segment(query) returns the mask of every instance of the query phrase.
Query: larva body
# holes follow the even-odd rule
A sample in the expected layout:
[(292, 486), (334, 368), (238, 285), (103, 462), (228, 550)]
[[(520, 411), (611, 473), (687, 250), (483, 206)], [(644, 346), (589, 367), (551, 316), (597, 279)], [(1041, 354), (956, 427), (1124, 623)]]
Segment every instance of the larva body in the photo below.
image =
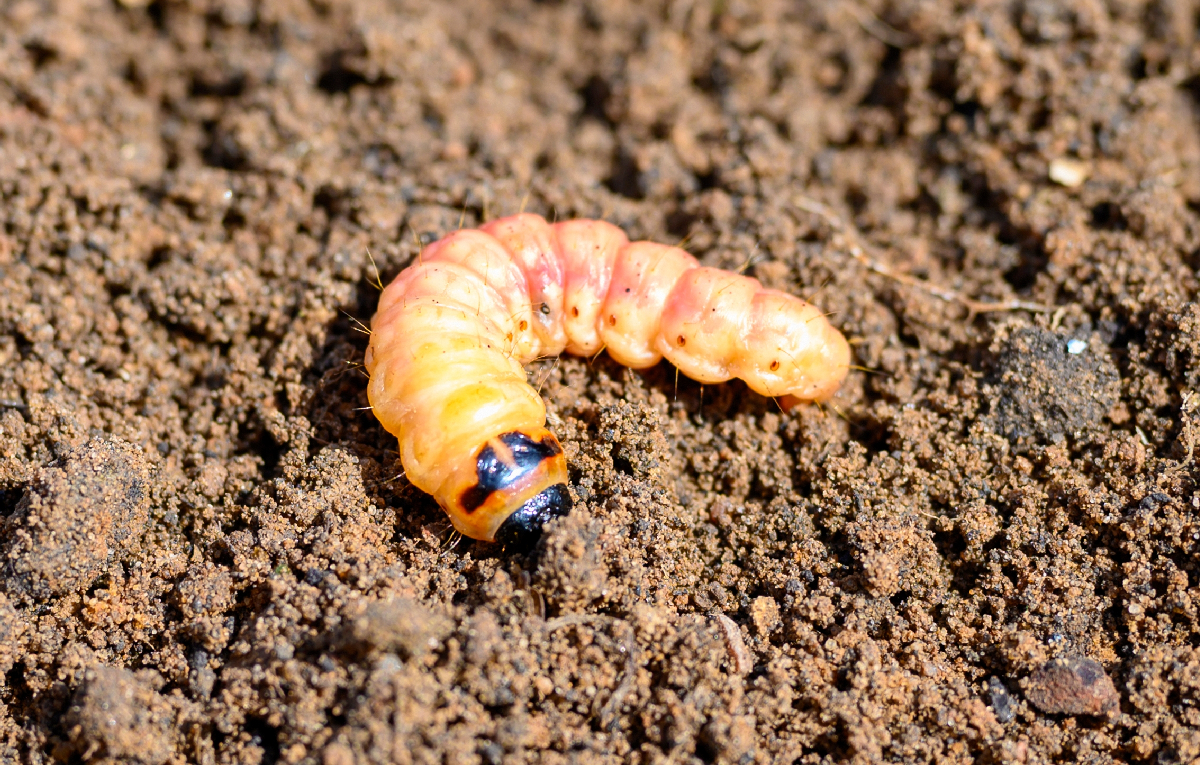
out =
[(526, 546), (538, 537), (543, 522), (570, 510), (566, 461), (556, 437), (545, 428), (545, 406), (527, 380), (523, 364), (562, 352), (591, 356), (604, 349), (618, 362), (637, 369), (653, 366), (665, 357), (684, 374), (705, 384), (739, 378), (760, 394), (805, 402), (831, 397), (847, 373), (851, 351), (845, 339), (814, 306), (789, 294), (765, 288), (755, 279), (701, 265), (683, 249), (649, 242), (631, 242), (619, 228), (601, 221), (575, 220), (551, 225), (538, 215), (523, 214), (495, 220), (476, 230), (460, 230), (432, 244), (382, 292), (366, 356), (369, 402), (385, 429), (396, 436), (406, 476), (417, 487), (433, 495), (465, 537)]

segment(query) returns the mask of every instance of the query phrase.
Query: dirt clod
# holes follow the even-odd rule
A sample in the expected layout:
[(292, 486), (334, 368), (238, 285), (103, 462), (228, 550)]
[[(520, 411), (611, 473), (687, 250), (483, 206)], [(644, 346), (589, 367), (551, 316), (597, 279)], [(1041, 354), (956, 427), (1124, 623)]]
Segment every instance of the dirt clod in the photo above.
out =
[(360, 613), (347, 617), (348, 624), (344, 638), (350, 644), (383, 652), (393, 652), (407, 658), (419, 659), (438, 647), (441, 641), (453, 627), (446, 617), (409, 598), (396, 598), (365, 604)]
[(90, 761), (97, 758), (112, 762), (160, 765), (170, 759), (175, 746), (175, 732), (176, 717), (173, 709), (155, 688), (153, 677), (136, 674), (124, 669), (98, 665), (88, 669), (64, 720), (68, 740), (72, 748)]
[(999, 431), (1020, 447), (1035, 443), (1059, 443), (1087, 428), (1095, 427), (1117, 401), (1119, 377), (1116, 368), (1102, 345), (1038, 327), (1025, 327), (1014, 332), (1001, 344), (994, 357), (995, 371), (991, 380), (999, 395), (994, 417)]
[(58, 462), (39, 470), (15, 512), (7, 519), (2, 530), (7, 589), (13, 596), (39, 598), (86, 589), (112, 560), (122, 557), (144, 532), (148, 521), (150, 467), (138, 448), (118, 439), (98, 438), (64, 455)]
[(1099, 663), (1091, 659), (1079, 657), (1062, 657), (1047, 662), (1026, 679), (1025, 695), (1032, 704), (1047, 714), (1110, 716), (1119, 711), (1120, 698), (1111, 679)]

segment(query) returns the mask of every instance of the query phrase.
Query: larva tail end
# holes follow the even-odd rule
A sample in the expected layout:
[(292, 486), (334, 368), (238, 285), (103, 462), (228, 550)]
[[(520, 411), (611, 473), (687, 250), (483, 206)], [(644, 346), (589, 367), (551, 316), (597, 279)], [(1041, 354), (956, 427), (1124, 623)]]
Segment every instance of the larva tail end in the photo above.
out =
[(540, 538), (543, 526), (551, 519), (567, 515), (572, 507), (572, 501), (566, 484), (556, 484), (547, 488), (512, 513), (498, 528), (495, 535), (495, 541), (505, 549), (521, 552), (531, 550)]

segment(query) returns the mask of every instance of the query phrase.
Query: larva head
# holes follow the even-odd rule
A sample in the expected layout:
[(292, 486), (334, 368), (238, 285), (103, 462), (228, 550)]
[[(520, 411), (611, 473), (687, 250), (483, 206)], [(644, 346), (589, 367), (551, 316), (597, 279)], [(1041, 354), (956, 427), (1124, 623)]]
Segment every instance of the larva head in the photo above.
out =
[(510, 431), (488, 439), (474, 454), (469, 465), (465, 464), (436, 495), (458, 531), (469, 537), (494, 542), (514, 549), (530, 549), (536, 542), (546, 521), (569, 513), (571, 501), (567, 486), (567, 466), (563, 451), (555, 436), (545, 428), (537, 427)]

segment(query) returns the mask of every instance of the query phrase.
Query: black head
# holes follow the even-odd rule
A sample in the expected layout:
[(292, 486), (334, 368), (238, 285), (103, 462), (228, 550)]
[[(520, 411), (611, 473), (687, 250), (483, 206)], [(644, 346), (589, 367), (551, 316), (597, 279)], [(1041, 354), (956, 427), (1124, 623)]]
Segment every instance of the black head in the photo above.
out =
[(530, 551), (541, 536), (543, 525), (552, 518), (564, 516), (571, 510), (572, 502), (569, 492), (565, 484), (554, 484), (529, 500), (516, 510), (500, 525), (495, 534), (495, 541), (506, 549), (521, 552)]

